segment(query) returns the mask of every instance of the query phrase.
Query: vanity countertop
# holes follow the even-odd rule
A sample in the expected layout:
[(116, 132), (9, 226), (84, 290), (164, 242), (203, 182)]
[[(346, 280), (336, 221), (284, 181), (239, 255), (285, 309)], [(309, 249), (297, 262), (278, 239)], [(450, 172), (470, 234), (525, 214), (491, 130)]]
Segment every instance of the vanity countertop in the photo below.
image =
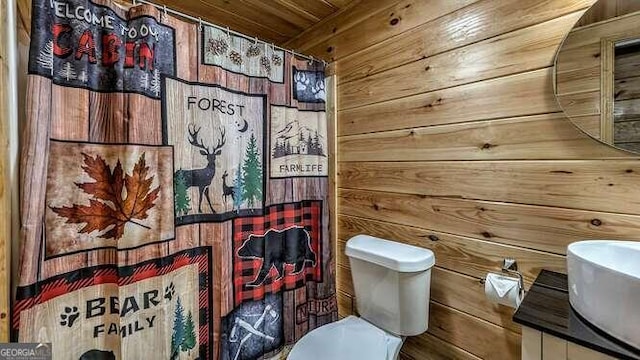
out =
[(603, 333), (584, 321), (570, 306), (569, 299), (567, 275), (546, 270), (542, 270), (527, 293), (513, 317), (514, 322), (544, 332), (620, 359), (627, 359), (640, 360), (640, 351), (624, 344)]

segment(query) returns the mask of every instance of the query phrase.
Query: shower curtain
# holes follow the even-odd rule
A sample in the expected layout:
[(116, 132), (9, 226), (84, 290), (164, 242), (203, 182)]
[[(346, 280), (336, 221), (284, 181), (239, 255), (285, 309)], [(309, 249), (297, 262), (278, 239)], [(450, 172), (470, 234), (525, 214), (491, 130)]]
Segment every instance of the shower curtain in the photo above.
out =
[(251, 39), (173, 17), (148, 5), (124, 6), (108, 0), (33, 0), (26, 117), (23, 126), (21, 169), (21, 258), (12, 325), (15, 341), (52, 343), (54, 359), (262, 359), (286, 357), (286, 350), (308, 331), (337, 319), (333, 246), (329, 235), (327, 126), (325, 108), (324, 67), (319, 63), (300, 59)]

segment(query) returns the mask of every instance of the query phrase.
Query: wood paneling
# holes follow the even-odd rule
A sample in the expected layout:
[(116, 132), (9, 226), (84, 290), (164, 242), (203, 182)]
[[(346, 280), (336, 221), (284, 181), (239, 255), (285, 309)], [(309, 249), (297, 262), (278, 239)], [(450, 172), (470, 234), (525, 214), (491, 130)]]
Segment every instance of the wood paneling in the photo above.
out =
[[(637, 186), (638, 158), (598, 143), (574, 127), (563, 115), (553, 93), (553, 58), (564, 36), (594, 0), (548, 1), (484, 0), (446, 4), (422, 0), (375, 4), (368, 15), (361, 2), (327, 19), (290, 42), (295, 47), (334, 59), (338, 83), (338, 262), (337, 279), (344, 316), (356, 312), (348, 259), (343, 254), (346, 239), (361, 232), (434, 250), (437, 266), (432, 270), (430, 323), (428, 333), (407, 339), (401, 354), (404, 359), (520, 359), (520, 327), (510, 321), (513, 310), (487, 302), (480, 280), (488, 272), (499, 271), (503, 257), (516, 258), (528, 284), (543, 267), (564, 271), (566, 246), (577, 240), (604, 238), (640, 240), (640, 190)], [(586, 75), (599, 73), (599, 47), (581, 48), (570, 49), (574, 57), (591, 56), (590, 65), (579, 69), (566, 68), (558, 78), (583, 115), (577, 120), (597, 128), (599, 107), (587, 105), (600, 83), (591, 79), (584, 80)], [(435, 4), (441, 4), (432, 16), (416, 17)], [(400, 13), (403, 18), (390, 27), (390, 20)], [(589, 44), (585, 37), (577, 36), (578, 43)]]
[[(424, 196), (416, 194), (404, 194), (341, 189), (338, 206), (340, 214), (350, 215), (370, 219), (378, 219), (385, 222), (371, 224), (378, 228), (385, 224), (393, 223), (413, 226), (462, 236), (542, 250), (560, 254), (564, 254), (569, 243), (587, 238), (627, 239), (640, 240), (640, 220), (637, 216), (510, 203)], [(401, 229), (397, 233), (387, 228), (384, 233), (397, 237), (407, 233), (407, 229)], [(347, 218), (340, 216), (340, 234), (349, 230), (345, 222)], [(367, 227), (356, 227), (361, 232), (371, 232)]]
[(576, 25), (579, 26), (583, 26), (599, 22), (636, 11), (640, 11), (640, 3), (636, 0), (602, 0), (597, 2), (588, 10)]
[[(594, 142), (586, 135), (576, 131), (574, 126), (566, 120), (564, 113), (550, 113), (546, 114), (496, 120), (469, 122), (439, 126), (418, 127), (409, 129), (343, 136), (339, 138), (341, 161), (401, 161), (448, 160), (486, 160), (509, 159), (513, 160), (556, 159), (577, 159), (611, 157), (627, 157), (627, 154), (605, 146), (594, 146)], [(599, 128), (599, 117), (595, 125)]]
[(542, 360), (542, 334), (540, 331), (527, 327), (522, 327), (522, 346), (521, 350), (522, 360)]
[(515, 73), (538, 69), (552, 65), (558, 43), (571, 28), (581, 14), (573, 13), (541, 24), (508, 33), (445, 53), (414, 62), (402, 67), (341, 84), (338, 96), (341, 110), (350, 108), (435, 90)]
[(515, 246), (504, 245), (493, 242), (459, 236), (437, 231), (414, 228), (366, 219), (362, 219), (346, 216), (341, 216), (340, 221), (341, 231), (340, 235), (341, 239), (340, 247), (344, 245), (344, 240), (363, 232), (380, 237), (394, 234), (393, 239), (413, 245), (431, 249), (436, 256), (436, 264), (443, 268), (478, 278), (482, 278), (486, 273), (500, 268), (503, 259), (507, 257), (519, 259), (519, 268), (528, 282), (532, 282), (543, 267), (565, 272), (565, 261), (562, 256)]
[(545, 90), (551, 87), (552, 73), (550, 68), (542, 69), (430, 92), (346, 110), (339, 109), (338, 115), (339, 125), (339, 135), (353, 134), (446, 124), (556, 112), (560, 111), (553, 94)]
[(520, 335), (502, 327), (498, 326), (457, 310), (432, 301), (430, 305), (430, 324), (428, 332), (483, 359), (510, 360), (518, 358), (520, 354)]
[(551, 161), (541, 160), (537, 161), (489, 161), (485, 162), (471, 161), (415, 162), (342, 162), (339, 166), (339, 175), (343, 187), (367, 190), (416, 194), (428, 196), (461, 198), (498, 201), (634, 214), (640, 214), (640, 197), (636, 198), (628, 196), (638, 188), (637, 184), (640, 180), (640, 163), (636, 160), (577, 160)]
[(426, 333), (418, 337), (411, 337), (407, 338), (400, 354), (401, 359), (410, 360), (420, 360), (424, 359), (437, 360), (478, 360), (480, 358), (460, 348), (438, 338), (428, 333)]
[(218, 0), (154, 0), (153, 2), (187, 14), (222, 26), (281, 45), (290, 40), (328, 16), (348, 6), (352, 0), (336, 0), (332, 1), (318, 0), (276, 0), (267, 2), (262, 0), (242, 0), (238, 1)]
[[(390, 37), (365, 50), (356, 43), (354, 48), (340, 49), (337, 57), (326, 54), (330, 47), (334, 54), (337, 44), (327, 43), (308, 50), (315, 55), (338, 59), (341, 73), (340, 81), (352, 80), (393, 68), (457, 48), (558, 17), (586, 7), (591, 4), (593, 0), (572, 0), (559, 2), (554, 0), (522, 1), (516, 0), (484, 1), (476, 2), (447, 15), (421, 25), (394, 37)], [(361, 38), (367, 37), (371, 34), (360, 33)]]

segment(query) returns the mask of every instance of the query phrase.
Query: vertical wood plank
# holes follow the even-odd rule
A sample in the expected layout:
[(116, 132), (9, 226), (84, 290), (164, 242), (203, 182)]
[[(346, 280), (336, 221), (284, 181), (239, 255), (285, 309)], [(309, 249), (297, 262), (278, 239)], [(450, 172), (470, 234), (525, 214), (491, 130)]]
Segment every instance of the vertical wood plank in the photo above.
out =
[(523, 360), (542, 360), (542, 334), (540, 331), (524, 326), (522, 328), (522, 351), (521, 355)]
[(567, 360), (567, 341), (561, 339), (546, 333), (542, 333), (542, 359), (547, 360)]

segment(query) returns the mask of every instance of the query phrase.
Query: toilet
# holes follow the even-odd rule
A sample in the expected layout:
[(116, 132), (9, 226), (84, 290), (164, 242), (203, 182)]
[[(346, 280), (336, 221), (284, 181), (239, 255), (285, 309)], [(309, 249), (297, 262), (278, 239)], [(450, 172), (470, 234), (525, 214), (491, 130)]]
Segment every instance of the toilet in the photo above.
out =
[(319, 327), (301, 338), (293, 347), (287, 360), (396, 360), (405, 337), (419, 335), (427, 330), (430, 288), (431, 269), (435, 262), (434, 254), (430, 250), (364, 235), (358, 235), (347, 241), (345, 254), (349, 257), (353, 280), (357, 311), (361, 317), (350, 316), (336, 322)]

